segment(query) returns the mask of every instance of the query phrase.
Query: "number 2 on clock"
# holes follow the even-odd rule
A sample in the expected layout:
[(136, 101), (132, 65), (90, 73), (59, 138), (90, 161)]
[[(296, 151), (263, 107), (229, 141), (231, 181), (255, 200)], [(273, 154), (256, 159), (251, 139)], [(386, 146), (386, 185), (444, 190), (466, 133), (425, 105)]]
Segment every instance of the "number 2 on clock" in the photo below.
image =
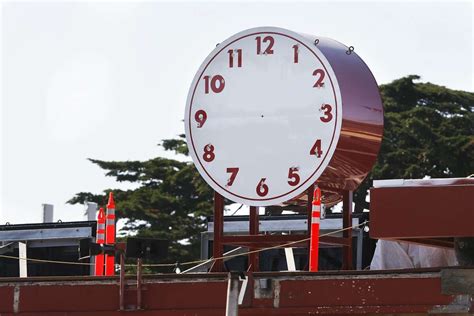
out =
[(325, 74), (324, 70), (320, 69), (316, 69), (313, 73), (313, 76), (319, 76), (317, 80), (313, 86), (313, 87), (317, 88), (325, 86), (323, 81), (325, 76)]

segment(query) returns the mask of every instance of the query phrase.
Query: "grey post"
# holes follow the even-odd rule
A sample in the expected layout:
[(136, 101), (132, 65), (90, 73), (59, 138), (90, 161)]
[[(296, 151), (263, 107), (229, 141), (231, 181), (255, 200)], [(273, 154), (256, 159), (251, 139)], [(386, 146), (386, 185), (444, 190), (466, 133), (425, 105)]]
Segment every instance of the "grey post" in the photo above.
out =
[(238, 311), (239, 289), (239, 274), (234, 272), (230, 272), (229, 274), (227, 294), (226, 307), (226, 311), (225, 316), (238, 316)]
[(43, 210), (43, 223), (49, 223), (53, 222), (54, 214), (54, 206), (51, 204), (42, 204)]

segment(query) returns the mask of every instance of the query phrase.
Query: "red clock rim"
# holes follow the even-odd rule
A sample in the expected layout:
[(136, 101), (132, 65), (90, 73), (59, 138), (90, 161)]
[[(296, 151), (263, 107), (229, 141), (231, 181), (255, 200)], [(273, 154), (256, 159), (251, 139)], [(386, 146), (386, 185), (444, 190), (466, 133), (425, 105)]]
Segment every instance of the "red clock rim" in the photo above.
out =
[[(273, 34), (287, 37), (292, 39), (303, 45), (320, 61), (331, 83), (331, 87), (333, 91), (336, 111), (335, 112), (336, 126), (337, 128), (338, 108), (338, 102), (332, 79), (325, 65), (313, 50), (300, 40), (289, 35), (278, 32), (268, 31), (264, 31), (262, 32), (255, 32), (240, 37), (234, 40), (223, 47), (211, 58), (201, 72), (193, 90), (193, 93), (189, 104), (188, 121), (188, 128), (193, 150), (196, 157), (203, 170), (212, 181), (220, 188), (231, 195), (239, 198), (251, 201), (268, 201), (277, 199), (289, 194), (299, 189), (303, 186), (317, 173), (324, 161), (325, 161), (329, 151), (327, 151), (317, 168), (314, 171), (306, 180), (296, 187), (289, 191), (280, 195), (268, 198), (252, 198), (239, 195), (228, 190), (217, 182), (208, 172), (202, 163), (195, 149), (191, 125), (191, 116), (194, 97), (197, 87), (204, 73), (211, 62), (226, 48), (237, 41), (250, 36), (261, 34)], [(334, 128), (329, 148), (332, 146), (334, 139), (336, 128)]]

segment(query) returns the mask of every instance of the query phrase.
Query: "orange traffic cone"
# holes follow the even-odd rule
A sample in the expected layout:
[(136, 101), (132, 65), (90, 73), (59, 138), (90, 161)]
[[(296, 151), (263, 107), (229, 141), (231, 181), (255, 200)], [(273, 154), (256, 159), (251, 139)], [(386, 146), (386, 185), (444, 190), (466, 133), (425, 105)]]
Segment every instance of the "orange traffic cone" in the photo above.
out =
[(309, 271), (314, 272), (318, 271), (319, 247), (319, 231), (320, 227), (321, 207), (321, 191), (319, 187), (315, 187), (314, 194), (312, 204), (312, 214), (310, 246), (310, 250)]
[[(106, 223), (105, 213), (103, 208), (100, 208), (98, 213), (97, 220), (97, 226), (96, 243), (100, 244), (104, 244), (105, 242), (105, 221)], [(98, 276), (103, 276), (104, 274), (104, 254), (100, 254), (95, 256), (95, 275)]]
[[(106, 227), (106, 244), (111, 245), (115, 245), (115, 237), (116, 233), (115, 226), (115, 204), (113, 196), (113, 192), (109, 192), (109, 198), (107, 206)], [(115, 269), (115, 256), (112, 254), (106, 254), (106, 265), (105, 274), (108, 276), (114, 275)]]

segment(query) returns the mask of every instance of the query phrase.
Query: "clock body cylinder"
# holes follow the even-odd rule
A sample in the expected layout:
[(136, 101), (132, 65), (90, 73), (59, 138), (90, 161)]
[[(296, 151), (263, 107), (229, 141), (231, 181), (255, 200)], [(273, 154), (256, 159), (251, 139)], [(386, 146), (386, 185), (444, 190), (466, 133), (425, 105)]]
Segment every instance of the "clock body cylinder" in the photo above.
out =
[(342, 191), (355, 191), (371, 170), (376, 162), (383, 136), (384, 116), (383, 106), (377, 82), (367, 65), (357, 54), (352, 47), (347, 46), (335, 40), (329, 38), (303, 34), (309, 41), (316, 42), (319, 50), (325, 55), (334, 71), (341, 91), (342, 101), (342, 123), (340, 136), (336, 149), (329, 165), (316, 182), (323, 191), (323, 202), (329, 206), (342, 200)]
[(189, 90), (185, 113), (185, 131), (190, 154), (199, 172), (212, 188), (228, 199), (248, 205), (259, 206), (277, 205), (298, 199), (315, 181), (321, 187), (328, 202), (337, 200), (340, 190), (354, 190), (367, 175), (375, 161), (381, 142), (383, 126), (383, 110), (376, 82), (367, 66), (352, 50), (334, 40), (301, 34), (275, 27), (261, 27), (243, 31), (232, 36), (218, 45), (204, 61), (196, 74)]

